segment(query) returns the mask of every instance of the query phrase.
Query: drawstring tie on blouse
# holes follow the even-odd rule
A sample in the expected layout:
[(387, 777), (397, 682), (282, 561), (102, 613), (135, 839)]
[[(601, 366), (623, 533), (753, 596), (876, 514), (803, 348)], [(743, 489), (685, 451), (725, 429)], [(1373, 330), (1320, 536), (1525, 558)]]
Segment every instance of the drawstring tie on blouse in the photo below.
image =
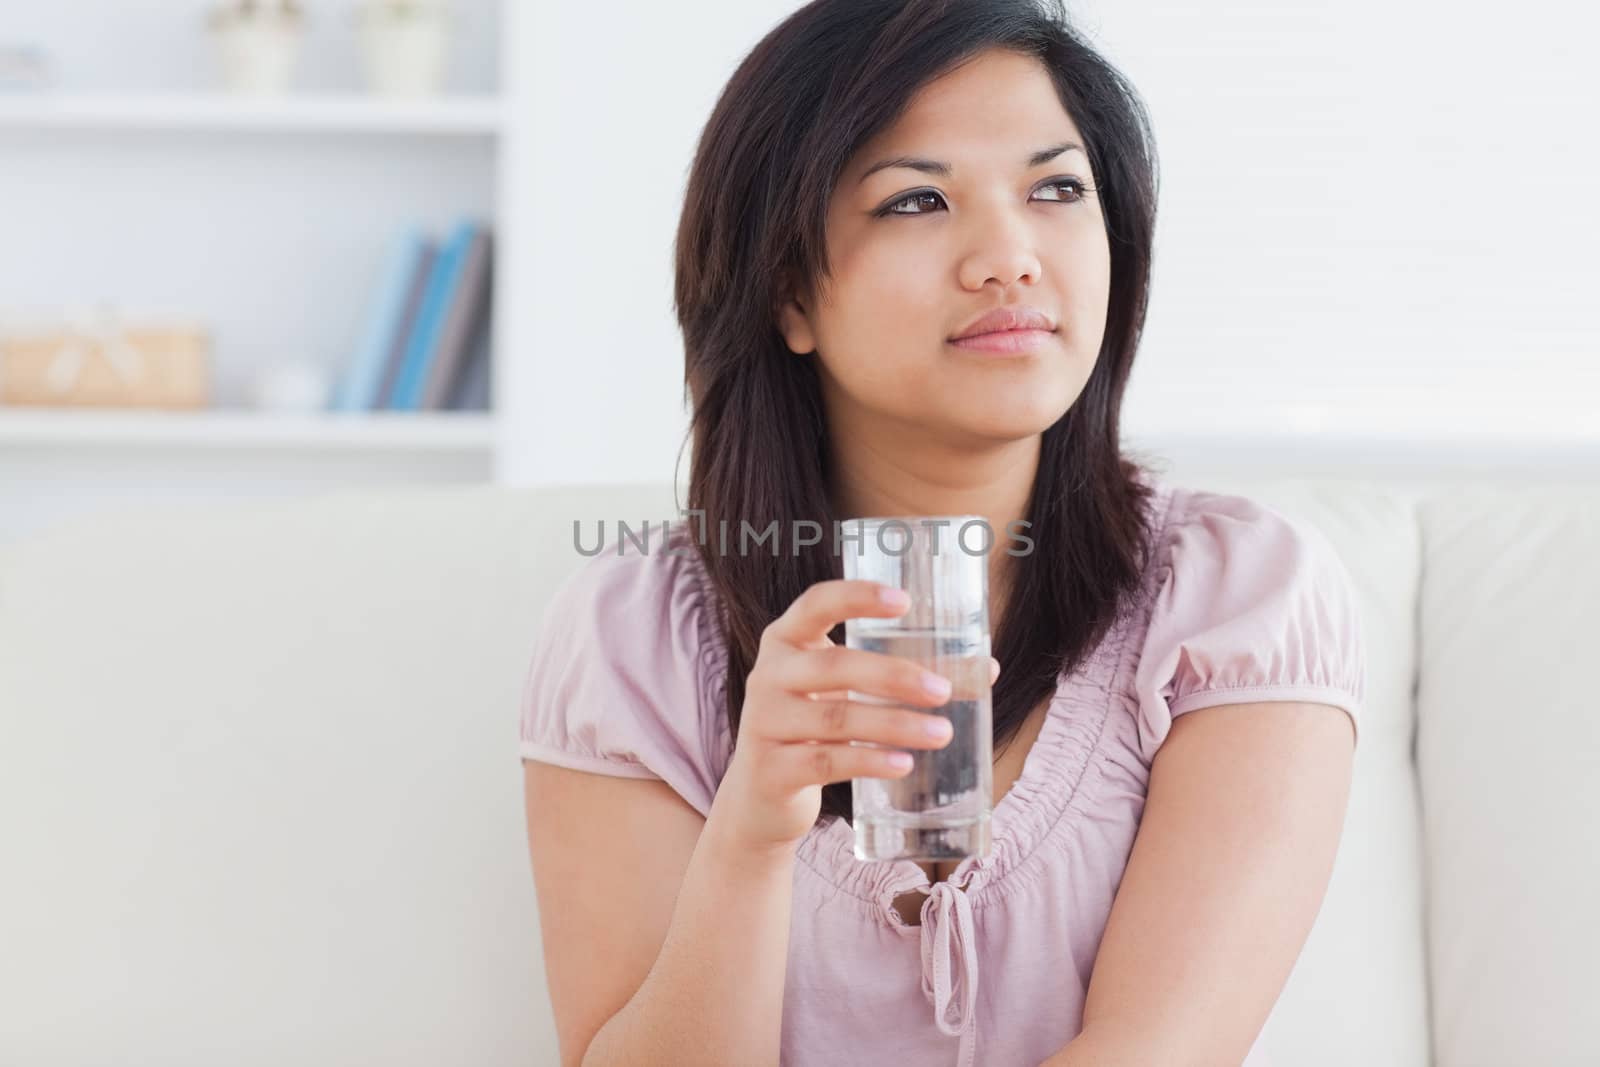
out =
[(922, 989), (934, 1008), (936, 1024), (944, 1034), (960, 1037), (958, 1067), (971, 1067), (975, 1052), (975, 1013), (978, 967), (971, 906), (966, 893), (946, 880), (932, 885), (921, 911)]

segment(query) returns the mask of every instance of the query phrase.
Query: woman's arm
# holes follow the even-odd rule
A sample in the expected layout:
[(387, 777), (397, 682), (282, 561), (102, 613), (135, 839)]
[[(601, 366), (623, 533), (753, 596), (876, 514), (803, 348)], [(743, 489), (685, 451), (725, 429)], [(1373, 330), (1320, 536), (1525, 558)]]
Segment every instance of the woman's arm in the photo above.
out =
[(793, 850), (756, 854), (725, 848), (714, 827), (662, 781), (601, 776), (525, 760), (525, 789), (529, 846), (538, 900), (546, 973), (565, 1066), (687, 1062), (754, 1067), (777, 1064), (792, 892)]
[(1151, 1065), (1235, 1067), (1245, 1058), (1282, 990), (1322, 903), (1343, 825), (1352, 772), (1354, 732), (1346, 712), (1323, 704), (1247, 703), (1199, 709), (1178, 716), (1154, 759), (1142, 821), (1093, 968), (1080, 1035), (1047, 1061), (1045, 1067)]

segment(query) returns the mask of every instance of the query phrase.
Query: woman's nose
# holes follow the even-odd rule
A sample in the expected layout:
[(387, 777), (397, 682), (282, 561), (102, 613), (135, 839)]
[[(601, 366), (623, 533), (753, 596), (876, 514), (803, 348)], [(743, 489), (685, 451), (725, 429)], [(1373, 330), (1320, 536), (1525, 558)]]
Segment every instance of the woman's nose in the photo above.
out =
[(1003, 207), (982, 213), (971, 221), (972, 233), (969, 238), (969, 249), (960, 266), (961, 282), (965, 288), (980, 289), (991, 279), (999, 281), (1002, 286), (1009, 286), (1023, 279), (1037, 283), (1042, 268), (1034, 248), (1035, 236), (1014, 208)]

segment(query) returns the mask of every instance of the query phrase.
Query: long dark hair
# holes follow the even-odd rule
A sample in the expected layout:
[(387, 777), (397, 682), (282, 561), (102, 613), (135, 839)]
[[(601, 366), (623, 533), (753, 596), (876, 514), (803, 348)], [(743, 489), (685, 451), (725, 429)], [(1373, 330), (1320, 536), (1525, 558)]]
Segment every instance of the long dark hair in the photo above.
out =
[[(895, 121), (921, 86), (981, 51), (995, 46), (1039, 58), (1086, 142), (1109, 237), (1111, 274), (1107, 322), (1097, 364), (1073, 407), (1046, 431), (1027, 513), (1034, 550), (1014, 559), (1010, 594), (993, 630), (993, 653), (1005, 666), (992, 694), (995, 749), (1011, 740), (1027, 716), (1106, 633), (1125, 596), (1137, 588), (1150, 536), (1147, 512), (1151, 490), (1141, 466), (1123, 455), (1119, 440), (1120, 407), (1146, 314), (1157, 192), (1155, 149), (1146, 111), (1129, 82), (1070, 27), (1061, 0), (813, 0), (772, 30), (739, 65), (710, 115), (694, 157), (675, 245), (675, 308), (685, 340), (685, 388), (692, 406), (692, 455), (687, 504), (708, 534), (697, 548), (717, 595), (720, 627), (727, 644), (726, 716), (737, 739), (746, 683), (764, 628), (814, 582), (842, 576), (842, 560), (833, 550), (829, 443), (819, 381), (813, 362), (789, 353), (776, 321), (785, 280), (826, 276), (825, 222), (831, 190), (859, 146)], [(765, 529), (775, 519), (784, 540), (780, 555), (715, 551), (719, 523)], [(852, 817), (849, 782), (824, 786), (821, 816)], [(797, 520), (813, 520), (825, 531), (821, 543), (796, 555), (787, 539)]]

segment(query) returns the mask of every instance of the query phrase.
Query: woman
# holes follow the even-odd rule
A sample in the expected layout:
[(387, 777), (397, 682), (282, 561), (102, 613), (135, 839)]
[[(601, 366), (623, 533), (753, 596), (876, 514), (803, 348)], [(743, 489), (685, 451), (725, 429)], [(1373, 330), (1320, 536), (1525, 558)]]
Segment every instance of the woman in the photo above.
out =
[[(711, 116), (694, 161), (676, 247), (676, 297), (693, 406), (690, 520), (672, 524), (669, 545), (588, 559), (557, 593), (531, 665), (521, 723), (531, 853), (562, 1061), (572, 1064), (1211, 1064), (1264, 1062), (1257, 1038), (1321, 904), (1342, 824), (1366, 668), (1347, 573), (1319, 537), (1245, 498), (1169, 488), (1121, 455), (1118, 414), (1147, 303), (1156, 194), (1148, 122), (1132, 88), (1070, 29), (1062, 10), (1026, 0), (817, 0), (771, 31), (737, 70)], [(844, 618), (903, 611), (866, 582), (846, 582), (832, 543), (721, 551), (717, 531), (881, 515), (981, 514), (996, 532), (1024, 519), (1032, 552), (990, 554), (996, 681), (993, 851), (955, 865), (854, 859), (849, 779), (903, 774), (890, 752), (945, 744), (920, 728), (943, 698), (910, 662), (842, 647)], [(849, 688), (912, 706), (894, 712), (842, 700)]]

